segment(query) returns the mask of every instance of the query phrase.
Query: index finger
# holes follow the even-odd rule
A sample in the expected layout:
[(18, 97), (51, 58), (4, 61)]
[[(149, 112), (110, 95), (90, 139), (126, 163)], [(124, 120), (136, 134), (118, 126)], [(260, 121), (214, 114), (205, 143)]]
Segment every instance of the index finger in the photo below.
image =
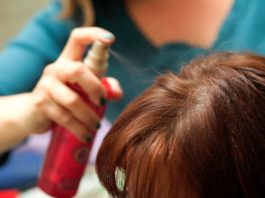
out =
[(58, 60), (63, 59), (73, 61), (81, 61), (83, 56), (83, 54), (87, 46), (88, 45), (92, 43), (93, 41), (98, 40), (108, 45), (112, 45), (111, 44), (114, 40), (114, 35), (108, 31), (101, 28), (95, 27), (84, 27), (82, 28), (77, 28), (73, 30), (69, 38), (65, 47), (60, 56)]

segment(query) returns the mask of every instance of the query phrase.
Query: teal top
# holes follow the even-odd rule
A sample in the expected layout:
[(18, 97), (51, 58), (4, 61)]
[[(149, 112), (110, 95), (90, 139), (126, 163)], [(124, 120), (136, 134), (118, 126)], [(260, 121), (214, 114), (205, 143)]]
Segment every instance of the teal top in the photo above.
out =
[[(155, 76), (169, 70), (178, 72), (183, 64), (199, 54), (205, 54), (212, 52), (228, 50), (254, 52), (260, 54), (265, 54), (265, 17), (264, 13), (265, 1), (261, 0), (236, 0), (230, 13), (226, 19), (213, 46), (207, 50), (198, 48), (182, 43), (169, 43), (159, 48), (157, 48), (150, 43), (139, 30), (127, 14), (124, 4), (118, 0), (111, 3), (108, 1), (94, 0), (96, 15), (96, 19), (95, 26), (103, 27), (114, 33), (117, 39), (115, 43), (112, 47), (110, 60), (109, 64), (108, 75), (116, 77), (120, 82), (124, 90), (125, 94), (124, 98), (118, 102), (110, 102), (108, 105), (107, 117), (113, 121), (125, 106), (135, 97), (151, 83)], [(31, 91), (38, 80), (45, 66), (51, 62), (55, 61), (63, 48), (72, 29), (82, 24), (82, 17), (77, 13), (75, 19), (69, 20), (59, 20), (57, 17), (61, 8), (60, 1), (53, 1), (48, 8), (42, 11), (29, 22), (25, 27), (7, 46), (0, 55), (0, 95), (6, 95), (23, 92)]]

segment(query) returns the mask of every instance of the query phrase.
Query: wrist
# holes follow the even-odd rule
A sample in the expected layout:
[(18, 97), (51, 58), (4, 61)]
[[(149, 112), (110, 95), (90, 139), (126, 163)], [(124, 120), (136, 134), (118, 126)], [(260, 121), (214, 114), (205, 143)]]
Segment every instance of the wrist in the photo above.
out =
[(28, 129), (27, 128), (25, 123), (27, 119), (27, 113), (28, 115), (27, 108), (28, 104), (27, 100), (28, 96), (27, 94), (21, 94), (17, 95), (1, 97), (0, 98), (0, 110), (1, 108), (0, 117), (0, 151), (4, 151), (7, 150), (23, 140), (24, 139), (30, 134)]

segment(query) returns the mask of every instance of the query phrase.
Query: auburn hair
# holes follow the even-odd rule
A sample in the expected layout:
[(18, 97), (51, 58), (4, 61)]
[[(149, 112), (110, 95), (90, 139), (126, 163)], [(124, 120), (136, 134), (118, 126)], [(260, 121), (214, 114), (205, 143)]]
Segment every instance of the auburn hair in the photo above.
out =
[(186, 197), (190, 198), (235, 197), (261, 197), (265, 195), (265, 65), (265, 57), (250, 54), (218, 53), (194, 60), (183, 68), (180, 74), (170, 73), (160, 75), (154, 84), (128, 106), (121, 114), (104, 140), (97, 156), (96, 169), (100, 180), (109, 193), (114, 197), (147, 198), (155, 198)]

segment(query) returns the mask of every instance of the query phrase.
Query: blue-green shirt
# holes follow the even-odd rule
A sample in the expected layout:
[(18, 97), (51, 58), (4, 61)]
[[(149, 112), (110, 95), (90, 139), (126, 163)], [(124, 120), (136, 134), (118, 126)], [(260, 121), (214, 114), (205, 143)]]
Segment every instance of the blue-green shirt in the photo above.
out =
[[(226, 50), (254, 52), (260, 54), (265, 54), (265, 1), (261, 0), (235, 0), (234, 6), (225, 21), (213, 46), (207, 50), (198, 48), (182, 43), (170, 43), (158, 48), (154, 47), (143, 35), (127, 14), (125, 7), (121, 1), (115, 1), (114, 3), (100, 2), (100, 0), (94, 0), (96, 15), (95, 25), (106, 29), (114, 33), (117, 39), (112, 47), (110, 60), (109, 64), (108, 75), (116, 77), (120, 82), (125, 93), (124, 99), (118, 102), (112, 102), (108, 104), (107, 117), (113, 121), (116, 117), (127, 104), (151, 83), (155, 76), (169, 70), (178, 72), (182, 65), (195, 56), (206, 53)], [(0, 95), (6, 95), (31, 91), (40, 77), (43, 70), (46, 65), (56, 60), (58, 56), (63, 48), (72, 29), (82, 24), (82, 18), (77, 14), (77, 18), (70, 20), (59, 20), (58, 15), (61, 9), (60, 1), (53, 1), (49, 7), (41, 12), (28, 23), (25, 27), (6, 47), (0, 55)]]

